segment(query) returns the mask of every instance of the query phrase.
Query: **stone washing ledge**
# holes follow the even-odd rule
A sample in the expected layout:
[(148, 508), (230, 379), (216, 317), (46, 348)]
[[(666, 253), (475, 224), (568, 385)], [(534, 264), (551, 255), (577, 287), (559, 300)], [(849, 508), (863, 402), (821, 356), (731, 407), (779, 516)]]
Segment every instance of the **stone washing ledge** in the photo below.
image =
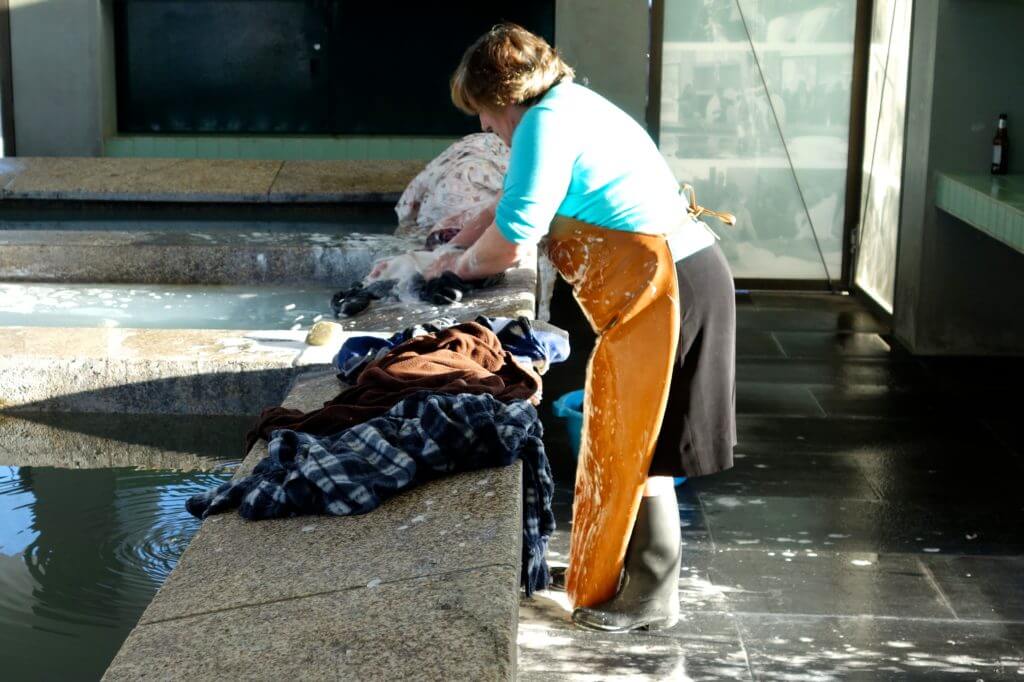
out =
[(336, 346), (308, 347), (302, 341), (306, 332), (175, 329), (67, 328), (41, 327), (0, 327), (0, 409), (7, 411), (38, 412), (56, 411), (133, 414), (256, 415), (265, 406), (278, 404), (291, 381), (305, 366), (329, 364), (344, 338)]
[[(521, 463), (514, 466), (466, 473), (435, 481), (390, 500), (371, 514), (353, 517), (310, 517), (248, 522), (233, 512), (209, 518), (203, 525), (107, 670), (103, 680), (176, 679), (510, 680), (515, 678), (521, 538)], [(331, 373), (319, 372), (301, 376), (283, 404), (289, 407), (310, 410), (337, 392), (337, 380)], [(237, 475), (247, 473), (267, 452), (263, 441), (247, 457)]]
[(0, 160), (0, 199), (23, 200), (133, 202), (326, 203), (394, 203), (408, 184), (425, 165), (424, 161), (283, 161), (129, 158), (15, 157)]
[(68, 413), (8, 414), (0, 413), (0, 465), (23, 467), (51, 467), (77, 469), (107, 469), (117, 467), (166, 471), (226, 472), (242, 455), (239, 444), (242, 435), (252, 423), (252, 417), (204, 418), (198, 422), (193, 416), (161, 415), (117, 415), (113, 420), (97, 414)]
[(380, 257), (396, 255), (419, 246), (415, 241), (390, 235), (307, 233), (240, 233), (206, 232), (199, 229), (191, 232), (83, 230), (0, 230), (0, 281), (15, 282), (167, 284), (291, 285), (349, 287), (369, 273), (372, 263)]
[[(190, 329), (157, 329), (0, 326), (0, 410), (34, 412), (54, 411), (152, 414), (255, 415), (265, 406), (279, 404), (285, 389), (303, 366), (330, 364), (344, 338), (333, 346), (309, 347), (302, 342), (307, 332), (279, 330), (261, 331)], [(378, 334), (386, 336), (407, 327), (441, 317), (471, 320), (481, 314), (493, 317), (534, 317), (536, 272), (533, 268), (511, 269), (502, 285), (475, 293), (462, 302), (448, 307), (421, 303), (375, 303), (368, 311), (356, 317), (339, 320), (349, 335)]]

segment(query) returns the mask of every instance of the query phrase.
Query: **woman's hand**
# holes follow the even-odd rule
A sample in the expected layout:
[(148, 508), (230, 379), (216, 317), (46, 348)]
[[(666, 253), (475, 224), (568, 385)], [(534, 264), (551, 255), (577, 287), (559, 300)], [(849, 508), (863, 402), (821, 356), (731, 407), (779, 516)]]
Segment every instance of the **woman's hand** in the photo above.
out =
[(380, 277), (388, 268), (394, 258), (383, 258), (376, 262), (369, 273), (368, 278), (370, 281), (374, 281)]
[(428, 280), (438, 277), (446, 271), (455, 271), (457, 262), (459, 258), (464, 252), (460, 250), (446, 250), (439, 253), (438, 257), (424, 270), (424, 277)]

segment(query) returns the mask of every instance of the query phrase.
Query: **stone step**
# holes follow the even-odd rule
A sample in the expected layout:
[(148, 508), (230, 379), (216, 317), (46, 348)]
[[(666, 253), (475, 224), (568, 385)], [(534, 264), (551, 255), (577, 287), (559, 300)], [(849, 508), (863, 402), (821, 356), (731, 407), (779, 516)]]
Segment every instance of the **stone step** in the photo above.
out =
[(211, 159), (18, 157), (0, 160), (0, 200), (112, 202), (320, 203), (354, 203), (361, 202), (394, 203), (408, 184), (425, 165), (426, 161), (387, 161), (365, 160), (331, 161), (230, 160)]
[(339, 288), (347, 287), (363, 278), (377, 258), (398, 254), (418, 246), (416, 242), (389, 235), (337, 232), (237, 231), (196, 229), (187, 231), (70, 230), (4, 229), (0, 231), (0, 281), (25, 282), (169, 284), (302, 285), (322, 285)]

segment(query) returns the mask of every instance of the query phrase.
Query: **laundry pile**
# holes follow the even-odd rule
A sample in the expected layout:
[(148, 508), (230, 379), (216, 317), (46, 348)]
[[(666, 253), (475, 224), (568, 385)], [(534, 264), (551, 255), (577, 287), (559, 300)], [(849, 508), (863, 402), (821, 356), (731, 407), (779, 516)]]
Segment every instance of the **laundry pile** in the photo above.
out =
[(523, 461), (523, 546), (522, 585), (528, 594), (547, 586), (549, 578), (544, 556), (555, 523), (551, 507), (554, 485), (542, 441), (542, 427), (534, 406), (539, 400), (542, 380), (532, 368), (518, 363), (493, 330), (477, 322), (467, 322), (410, 338), (368, 363), (359, 373), (355, 384), (342, 390), (321, 408), (307, 413), (280, 407), (265, 410), (247, 439), (247, 450), (260, 438), (267, 439), (269, 455), (257, 465), (252, 474), (190, 498), (185, 505), (190, 513), (201, 518), (237, 507), (242, 516), (253, 520), (310, 514), (354, 515), (369, 512), (397, 493), (443, 475)]
[[(493, 331), (504, 348), (510, 352), (517, 361), (533, 366), (540, 374), (544, 374), (550, 364), (562, 362), (569, 357), (569, 339), (564, 335), (549, 331), (536, 330), (532, 321), (525, 317), (511, 318), (491, 318), (481, 315), (476, 318), (475, 322)], [(452, 318), (440, 318), (428, 323), (412, 326), (386, 339), (373, 336), (351, 337), (343, 344), (334, 359), (340, 378), (347, 383), (354, 383), (364, 368), (372, 361), (382, 357), (395, 347), (412, 338), (437, 333), (458, 323)]]
[(493, 206), (502, 187), (509, 160), (509, 150), (494, 133), (474, 133), (457, 140), (429, 163), (409, 184), (401, 196), (395, 208), (399, 224), (395, 234), (416, 239), (428, 248), (447, 242), (457, 231), (447, 226)]

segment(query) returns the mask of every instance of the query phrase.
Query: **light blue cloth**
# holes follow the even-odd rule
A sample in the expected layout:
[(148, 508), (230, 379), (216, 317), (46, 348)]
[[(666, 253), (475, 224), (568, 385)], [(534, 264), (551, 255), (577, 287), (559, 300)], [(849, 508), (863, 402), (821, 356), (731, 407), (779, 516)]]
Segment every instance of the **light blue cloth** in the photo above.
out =
[(527, 109), (513, 135), (510, 162), (504, 185), (504, 194), (497, 208), (496, 223), (503, 236), (514, 243), (531, 244), (538, 242), (547, 232), (556, 214), (612, 229), (653, 234), (676, 232), (676, 260), (712, 244), (715, 237), (700, 223), (687, 218), (685, 199), (679, 195), (679, 184), (647, 132), (628, 115), (601, 96), (580, 85), (566, 82), (551, 89), (539, 103)]

